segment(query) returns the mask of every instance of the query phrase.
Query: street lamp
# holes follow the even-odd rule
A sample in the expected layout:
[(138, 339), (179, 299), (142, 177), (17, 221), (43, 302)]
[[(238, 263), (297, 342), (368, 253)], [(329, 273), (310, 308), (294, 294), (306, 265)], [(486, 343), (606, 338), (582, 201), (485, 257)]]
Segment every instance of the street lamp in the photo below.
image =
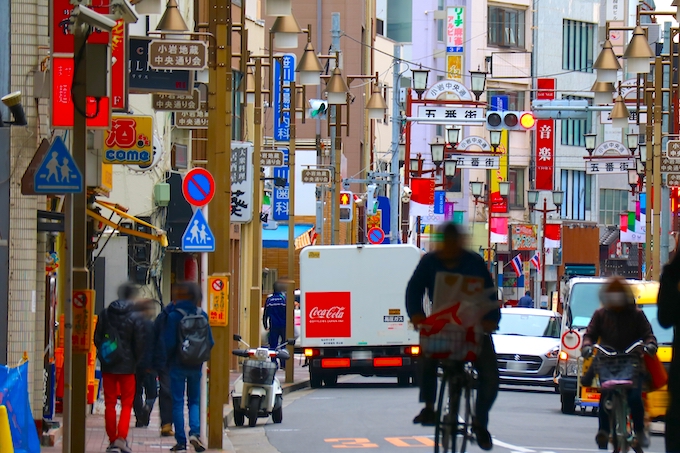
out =
[(623, 57), (626, 60), (628, 72), (640, 74), (641, 73), (648, 74), (650, 71), (650, 67), (651, 59), (655, 57), (655, 54), (649, 45), (646, 34), (643, 28), (638, 25), (634, 29), (632, 38), (625, 51)]
[(460, 128), (456, 127), (452, 127), (452, 128), (447, 129), (446, 133), (447, 135), (447, 142), (452, 148), (456, 148), (457, 144), (458, 144), (460, 132)]
[(380, 89), (375, 82), (371, 97), (366, 105), (366, 109), (368, 112), (368, 119), (383, 119), (387, 110), (387, 105)]
[(413, 77), (413, 88), (416, 92), (420, 100), (425, 90), (426, 92), (429, 73), (429, 69), (422, 69), (422, 65), (419, 69), (413, 69), (411, 70)]
[(430, 144), (431, 152), (431, 158), (437, 169), (440, 167), (444, 160), (444, 154), (445, 144), (437, 142)]
[(405, 161), (406, 145), (405, 143), (399, 143), (398, 146), (398, 153), (399, 167), (403, 166)]
[(645, 143), (640, 143), (638, 147), (639, 151), (639, 160), (644, 170), (645, 167), (646, 169), (647, 159), (647, 144)]
[(482, 93), (485, 91), (485, 87), (487, 75), (487, 72), (481, 71), (478, 66), (478, 71), (470, 71), (471, 81), (471, 90), (475, 96), (477, 101), (479, 101)]
[(299, 74), (299, 81), (301, 85), (319, 85), (321, 80), (320, 75), (323, 69), (323, 67), (311, 43), (311, 34), (308, 34), (308, 41), (296, 69)]
[(333, 73), (326, 87), (325, 91), (329, 105), (341, 105), (347, 103), (347, 96), (349, 89), (343, 77), (340, 70), (337, 66), (333, 71)]
[(265, 0), (265, 15), (272, 16), (286, 16), (292, 14), (292, 0)]
[(542, 213), (541, 265), (541, 296), (547, 296), (545, 281), (545, 234), (547, 219), (547, 214), (553, 212), (559, 212), (560, 208), (563, 203), (564, 192), (559, 190), (552, 191), (552, 203), (557, 207), (554, 209), (547, 209), (547, 197), (543, 199), (543, 209), (539, 209), (535, 208), (539, 197), (539, 192), (536, 190), (528, 190), (528, 201), (530, 206), (530, 210)]
[(634, 155), (636, 150), (638, 146), (639, 138), (639, 134), (636, 132), (631, 132), (626, 135), (627, 146), (631, 152), (631, 155)]
[(616, 91), (612, 82), (606, 82), (596, 81), (592, 86), (590, 91), (594, 93), (594, 98), (593, 102), (597, 105), (606, 104), (610, 104), (613, 99), (613, 93)]
[(604, 82), (615, 83), (617, 79), (618, 70), (622, 69), (613, 50), (612, 42), (608, 39), (604, 43), (602, 50), (592, 67), (596, 70), (596, 80), (599, 82)]
[(477, 203), (477, 201), (482, 195), (482, 194), (484, 187), (484, 183), (480, 181), (471, 181), (470, 184), (471, 193), (475, 199), (475, 203)]
[(629, 122), (629, 112), (625, 104), (623, 97), (619, 94), (616, 99), (611, 115), (612, 121), (612, 127), (619, 128), (624, 128), (628, 126)]
[(447, 179), (449, 179), (454, 177), (457, 169), (457, 160), (455, 159), (448, 159), (444, 161), (444, 174)]
[(489, 131), (490, 135), (490, 143), (492, 147), (494, 152), (496, 152), (498, 147), (499, 146), (501, 141), (502, 131), (500, 130), (491, 130), (493, 131)]
[(414, 173), (419, 177), (421, 173), (421, 168), (422, 162), (421, 155), (419, 154), (418, 153), (416, 158), (411, 158), (409, 164), (409, 169), (411, 173)]
[[(588, 133), (584, 135), (585, 147), (590, 157), (591, 157), (593, 152), (596, 147), (596, 143), (597, 135), (596, 133)], [(536, 197), (536, 201), (537, 203), (537, 199)]]
[(630, 185), (632, 194), (635, 194), (636, 190), (635, 190), (637, 186), (638, 188), (639, 182), (639, 177), (638, 173), (637, 168), (629, 168), (628, 171), (628, 184)]
[(292, 15), (278, 16), (271, 28), (270, 32), (274, 34), (274, 43), (277, 48), (286, 49), (293, 49), (298, 47), (298, 36), (302, 31), (294, 16)]
[(185, 32), (189, 30), (178, 8), (177, 0), (168, 0), (165, 11), (162, 16), (156, 28), (157, 31), (170, 32), (170, 31), (181, 32)]

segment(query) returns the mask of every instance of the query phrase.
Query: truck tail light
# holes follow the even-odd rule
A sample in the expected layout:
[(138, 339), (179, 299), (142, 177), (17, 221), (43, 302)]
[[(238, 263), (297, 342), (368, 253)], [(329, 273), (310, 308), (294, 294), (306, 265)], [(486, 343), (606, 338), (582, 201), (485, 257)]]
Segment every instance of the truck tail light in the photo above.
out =
[(318, 349), (309, 348), (305, 348), (304, 351), (304, 355), (307, 357), (312, 357), (317, 356), (321, 353), (320, 352)]
[(420, 354), (420, 347), (418, 346), (410, 346), (405, 348), (405, 353), (410, 355), (417, 356)]
[(402, 367), (403, 362), (401, 357), (389, 357), (385, 358), (373, 358), (373, 367)]
[(350, 362), (351, 362), (349, 358), (327, 358), (321, 360), (321, 364), (322, 368), (346, 368), (350, 367)]

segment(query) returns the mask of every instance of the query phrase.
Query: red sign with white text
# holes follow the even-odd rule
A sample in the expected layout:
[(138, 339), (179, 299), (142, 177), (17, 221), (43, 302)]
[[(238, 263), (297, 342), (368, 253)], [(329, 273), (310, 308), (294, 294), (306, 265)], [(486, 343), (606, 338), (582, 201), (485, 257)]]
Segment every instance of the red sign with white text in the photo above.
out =
[(129, 70), (128, 65), (126, 38), (126, 27), (123, 20), (118, 20), (116, 25), (113, 29), (111, 35), (111, 55), (112, 59), (111, 72), (111, 88), (112, 110), (117, 111), (127, 111), (127, 89), (126, 84)]
[[(74, 106), (71, 92), (74, 73), (74, 58), (54, 57), (51, 60), (52, 93), (51, 100), (51, 128), (66, 129), (73, 127), (74, 117)], [(109, 129), (111, 118), (111, 110), (110, 99), (106, 97), (100, 99), (99, 103), (93, 97), (88, 97), (86, 106), (87, 120), (87, 127)]]
[(351, 337), (351, 292), (307, 292), (305, 295), (306, 314), (305, 319), (305, 327), (306, 337), (311, 338), (344, 338)]
[(535, 188), (538, 190), (553, 190), (554, 168), (554, 160), (555, 142), (554, 138), (555, 122), (553, 119), (538, 119), (536, 125), (536, 151), (535, 155), (536, 169), (536, 179)]
[(552, 78), (537, 78), (537, 100), (555, 100), (556, 79)]
[[(52, 0), (52, 55), (67, 54), (74, 54), (74, 37), (69, 31), (69, 24), (70, 16), (73, 6), (69, 0)], [(100, 30), (95, 29), (88, 39), (88, 43), (109, 44), (109, 34)], [(109, 5), (111, 0), (92, 0), (90, 8), (99, 13), (104, 14), (109, 14), (110, 10)]]

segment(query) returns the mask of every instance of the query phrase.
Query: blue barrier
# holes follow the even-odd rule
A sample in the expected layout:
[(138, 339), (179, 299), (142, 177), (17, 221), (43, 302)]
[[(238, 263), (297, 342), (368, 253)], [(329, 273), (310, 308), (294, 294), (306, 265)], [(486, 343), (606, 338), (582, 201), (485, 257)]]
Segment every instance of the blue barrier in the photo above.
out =
[(0, 366), (0, 405), (5, 405), (7, 409), (14, 448), (15, 453), (40, 453), (40, 443), (37, 430), (30, 406), (28, 388), (28, 361), (17, 367)]

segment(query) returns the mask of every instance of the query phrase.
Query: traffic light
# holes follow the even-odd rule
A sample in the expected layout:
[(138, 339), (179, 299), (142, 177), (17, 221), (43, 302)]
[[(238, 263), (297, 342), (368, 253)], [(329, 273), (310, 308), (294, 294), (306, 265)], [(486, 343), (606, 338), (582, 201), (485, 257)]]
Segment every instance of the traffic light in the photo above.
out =
[(353, 218), (353, 193), (350, 191), (341, 191), (340, 194), (339, 206), (340, 208), (340, 215), (339, 222), (351, 222)]
[(309, 117), (313, 119), (319, 119), (323, 120), (327, 119), (328, 103), (326, 100), (318, 99), (310, 99), (309, 102), (310, 106), (309, 113)]
[(367, 214), (375, 214), (378, 209), (378, 201), (376, 193), (377, 193), (377, 185), (373, 184), (367, 185), (367, 197), (366, 210)]
[(528, 111), (489, 111), (486, 116), (486, 126), (487, 130), (529, 130), (535, 127), (536, 120), (532, 112)]

